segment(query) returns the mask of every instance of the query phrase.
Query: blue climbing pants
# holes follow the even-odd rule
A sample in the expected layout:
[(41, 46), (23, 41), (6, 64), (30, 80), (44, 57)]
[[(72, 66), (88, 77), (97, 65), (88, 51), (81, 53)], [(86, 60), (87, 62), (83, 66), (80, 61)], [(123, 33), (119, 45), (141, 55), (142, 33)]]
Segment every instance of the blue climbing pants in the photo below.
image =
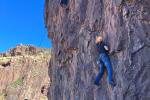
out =
[(107, 54), (104, 53), (99, 55), (99, 59), (98, 59), (100, 62), (99, 66), (100, 64), (100, 69), (98, 75), (96, 77), (95, 82), (98, 83), (99, 83), (99, 82), (101, 79), (104, 73), (104, 69), (106, 68), (108, 76), (107, 74), (107, 82), (108, 80), (109, 84), (113, 84), (112, 75), (112, 69), (109, 57)]

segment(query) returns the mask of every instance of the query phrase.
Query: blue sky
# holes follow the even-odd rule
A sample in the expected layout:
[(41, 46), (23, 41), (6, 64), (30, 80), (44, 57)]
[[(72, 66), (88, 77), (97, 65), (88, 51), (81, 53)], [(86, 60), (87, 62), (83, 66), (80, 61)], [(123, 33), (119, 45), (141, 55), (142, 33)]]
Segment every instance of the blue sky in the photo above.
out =
[(0, 52), (3, 52), (15, 46), (20, 43), (27, 44), (31, 44), (44, 47), (49, 48), (51, 47), (51, 43), (49, 39), (47, 37), (47, 31), (44, 24), (44, 0), (0, 0)]

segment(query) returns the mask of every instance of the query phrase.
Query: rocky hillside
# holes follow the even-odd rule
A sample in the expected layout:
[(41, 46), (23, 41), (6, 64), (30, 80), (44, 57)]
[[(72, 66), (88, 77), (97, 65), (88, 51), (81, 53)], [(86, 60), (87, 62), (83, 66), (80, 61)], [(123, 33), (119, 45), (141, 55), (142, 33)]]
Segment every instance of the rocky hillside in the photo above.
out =
[(50, 49), (46, 49), (40, 48), (30, 45), (24, 45), (20, 44), (22, 45), (17, 45), (16, 48), (11, 49), (5, 53), (0, 53), (0, 100), (47, 100), (47, 96), (46, 87), (47, 89), (50, 83), (49, 79), (48, 72), (49, 61), (51, 56)]
[[(50, 63), (49, 71), (49, 75), (52, 81), (52, 83), (49, 89), (49, 94), (48, 96), (49, 100), (150, 100), (150, 0), (68, 0), (68, 5), (61, 7), (58, 0), (45, 0), (45, 23), (48, 30), (49, 38), (51, 38), (53, 43), (52, 54), (52, 59)], [(97, 34), (101, 35), (110, 48), (110, 56), (112, 64), (113, 70), (113, 75), (116, 85), (112, 90), (107, 83), (105, 74), (101, 82), (100, 87), (96, 87), (93, 83), (95, 77), (98, 72), (98, 67), (95, 62), (97, 55), (97, 51), (95, 47), (95, 37)]]

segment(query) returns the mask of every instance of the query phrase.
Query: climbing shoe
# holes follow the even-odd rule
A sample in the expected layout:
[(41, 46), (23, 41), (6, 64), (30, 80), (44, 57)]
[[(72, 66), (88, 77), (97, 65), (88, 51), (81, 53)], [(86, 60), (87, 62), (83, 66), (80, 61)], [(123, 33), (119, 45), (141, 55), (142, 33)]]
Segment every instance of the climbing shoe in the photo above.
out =
[(110, 84), (112, 88), (116, 86), (117, 85), (113, 82), (115, 81), (110, 81), (109, 84)]
[(96, 81), (94, 81), (94, 84), (98, 86), (100, 85), (100, 83)]

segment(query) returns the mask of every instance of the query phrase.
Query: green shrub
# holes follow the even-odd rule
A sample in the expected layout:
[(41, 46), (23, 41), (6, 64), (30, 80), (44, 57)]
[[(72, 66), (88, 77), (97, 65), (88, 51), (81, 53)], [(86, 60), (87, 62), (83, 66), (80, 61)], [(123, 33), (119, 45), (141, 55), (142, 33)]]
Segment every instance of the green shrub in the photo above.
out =
[(23, 79), (24, 78), (20, 77), (19, 78), (11, 83), (10, 82), (10, 87), (14, 88), (18, 88), (16, 87), (23, 84)]
[(0, 93), (0, 100), (5, 100), (5, 96), (8, 94), (4, 93)]
[(6, 93), (0, 93), (0, 96), (6, 96)]

